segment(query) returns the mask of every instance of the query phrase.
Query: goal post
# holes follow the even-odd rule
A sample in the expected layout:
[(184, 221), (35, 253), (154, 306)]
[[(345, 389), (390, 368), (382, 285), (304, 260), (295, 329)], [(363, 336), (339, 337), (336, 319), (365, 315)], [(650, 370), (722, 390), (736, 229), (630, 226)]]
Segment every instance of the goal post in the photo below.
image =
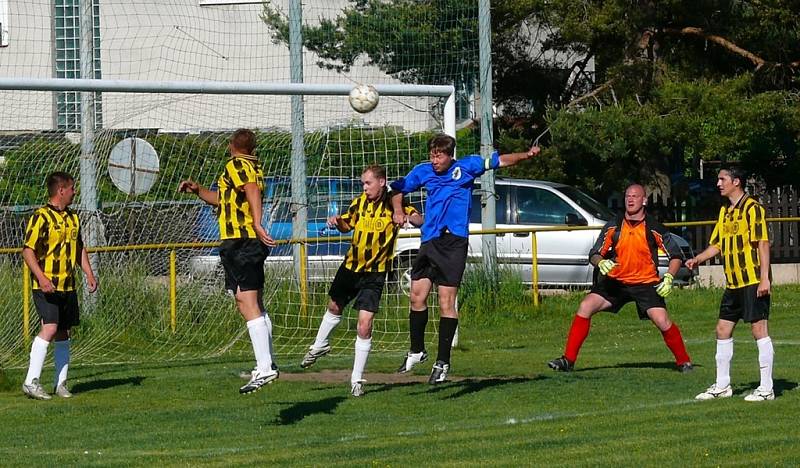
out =
[[(283, 240), (266, 266), (267, 283), (264, 299), (274, 323), (275, 344), (279, 360), (291, 359), (309, 345), (327, 303), (327, 289), (348, 242), (324, 230), (324, 219), (335, 211), (341, 212), (362, 189), (358, 181), (363, 167), (376, 163), (385, 165), (390, 179), (404, 175), (407, 170), (428, 157), (425, 144), (432, 133), (443, 132), (455, 136), (455, 87), (434, 85), (374, 84), (382, 99), (376, 110), (363, 116), (351, 110), (346, 97), (354, 85), (196, 81), (0, 78), (0, 98), (4, 111), (0, 118), (0, 245), (0, 296), (9, 299), (0, 314), (0, 340), (10, 345), (0, 352), (0, 361), (7, 369), (27, 363), (26, 337), (36, 332), (35, 319), (20, 335), (20, 319), (24, 305), (21, 257), (16, 253), (32, 210), (46, 202), (44, 180), (51, 171), (63, 170), (75, 176), (79, 191), (74, 207), (86, 222), (85, 196), (97, 200), (97, 246), (126, 246), (97, 253), (100, 289), (92, 304), (82, 304), (82, 325), (76, 329), (76, 357), (86, 363), (126, 362), (252, 355), (233, 301), (223, 293), (221, 269), (213, 247), (177, 249), (174, 244), (216, 241), (214, 212), (194, 198), (176, 193), (177, 181), (190, 177), (210, 187), (223, 167), (229, 133), (240, 126), (255, 129), (258, 137), (257, 154), (266, 178), (264, 220), (274, 237)], [(102, 111), (102, 122), (93, 130), (96, 194), (87, 193), (81, 179), (81, 133), (56, 129), (35, 119), (53, 111), (54, 94), (80, 91), (94, 97)], [(305, 136), (310, 240), (292, 239), (286, 228), (292, 221), (289, 96), (301, 94), (309, 107)], [(401, 351), (407, 348), (408, 297), (388, 284), (374, 328), (375, 351)], [(290, 262), (283, 261), (288, 241), (305, 241), (309, 259), (309, 314), (301, 314), (301, 279), (297, 278)], [(332, 342), (335, 352), (350, 353), (358, 315), (348, 312)], [(177, 295), (170, 298), (170, 267), (175, 267)], [(169, 316), (172, 303), (178, 314)], [(145, 244), (160, 248), (140, 249)]]

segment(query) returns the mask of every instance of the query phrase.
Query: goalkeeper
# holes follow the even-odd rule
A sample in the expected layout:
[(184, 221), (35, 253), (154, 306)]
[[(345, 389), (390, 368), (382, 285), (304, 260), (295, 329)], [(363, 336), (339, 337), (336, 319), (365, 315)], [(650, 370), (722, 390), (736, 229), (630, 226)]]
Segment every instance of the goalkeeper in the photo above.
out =
[[(650, 319), (659, 329), (667, 346), (675, 357), (677, 368), (680, 372), (687, 372), (693, 369), (678, 326), (669, 319), (664, 298), (670, 294), (674, 275), (681, 266), (683, 259), (681, 251), (664, 226), (647, 214), (645, 209), (646, 197), (644, 188), (638, 184), (632, 184), (625, 191), (625, 214), (606, 224), (589, 254), (590, 261), (599, 273), (589, 294), (584, 298), (579, 306), (568, 334), (564, 355), (547, 363), (549, 367), (558, 371), (572, 371), (581, 346), (588, 335), (592, 316), (601, 311), (617, 312), (628, 302), (636, 302), (639, 319)], [(669, 270), (659, 282), (657, 269), (659, 248), (669, 255)]]

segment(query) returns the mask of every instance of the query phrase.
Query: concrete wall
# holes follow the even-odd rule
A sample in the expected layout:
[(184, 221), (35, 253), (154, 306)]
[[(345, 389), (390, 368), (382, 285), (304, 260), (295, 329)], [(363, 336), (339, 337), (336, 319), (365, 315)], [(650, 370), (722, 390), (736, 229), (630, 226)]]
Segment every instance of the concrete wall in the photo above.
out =
[[(725, 283), (724, 268), (720, 265), (701, 265), (699, 268), (699, 274), (696, 278), (697, 284), (702, 287), (724, 287)], [(800, 264), (777, 264), (771, 266), (773, 278), (772, 285), (791, 284), (796, 284), (800, 283)]]

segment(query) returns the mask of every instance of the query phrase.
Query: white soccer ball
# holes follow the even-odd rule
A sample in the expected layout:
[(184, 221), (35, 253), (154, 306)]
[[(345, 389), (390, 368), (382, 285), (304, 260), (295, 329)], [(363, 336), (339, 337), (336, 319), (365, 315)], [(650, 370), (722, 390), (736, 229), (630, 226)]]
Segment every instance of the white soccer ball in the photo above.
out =
[(379, 99), (379, 95), (377, 91), (373, 86), (361, 84), (352, 89), (349, 94), (349, 103), (354, 110), (360, 113), (367, 113), (373, 110), (378, 105)]

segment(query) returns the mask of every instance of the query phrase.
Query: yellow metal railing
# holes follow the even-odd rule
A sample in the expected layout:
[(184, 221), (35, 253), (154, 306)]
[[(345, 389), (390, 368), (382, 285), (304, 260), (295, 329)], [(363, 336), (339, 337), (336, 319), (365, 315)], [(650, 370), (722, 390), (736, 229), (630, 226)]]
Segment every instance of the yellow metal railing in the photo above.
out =
[[(182, 249), (211, 248), (219, 246), (219, 242), (191, 242), (187, 243), (171, 243), (92, 247), (86, 249), (90, 253), (98, 253), (153, 250), (169, 250), (169, 298), (170, 308), (169, 313), (171, 330), (175, 333), (177, 326), (177, 250)], [(561, 225), (549, 227), (527, 227), (470, 231), (470, 235), (527, 233), (531, 233), (531, 262), (532, 268), (531, 277), (533, 300), (534, 306), (539, 307), (538, 248), (537, 233), (590, 230), (599, 230), (603, 226), (566, 226)], [(329, 237), (319, 237), (291, 240), (277, 240), (276, 244), (300, 244), (300, 274), (301, 314), (306, 317), (308, 300), (307, 244), (312, 243), (343, 242), (351, 240), (351, 236), (338, 236), (333, 238)], [(26, 347), (30, 341), (29, 331), (30, 319), (30, 271), (23, 261), (22, 275), (23, 313), (23, 331)], [(717, 221), (704, 221), (664, 223), (668, 227), (682, 227), (708, 225), (714, 225)], [(800, 217), (779, 217), (777, 218), (767, 218), (766, 222), (800, 222)], [(19, 254), (22, 248), (0, 248), (0, 254)], [(421, 236), (417, 233), (404, 233), (397, 236), (401, 238), (416, 238)]]

